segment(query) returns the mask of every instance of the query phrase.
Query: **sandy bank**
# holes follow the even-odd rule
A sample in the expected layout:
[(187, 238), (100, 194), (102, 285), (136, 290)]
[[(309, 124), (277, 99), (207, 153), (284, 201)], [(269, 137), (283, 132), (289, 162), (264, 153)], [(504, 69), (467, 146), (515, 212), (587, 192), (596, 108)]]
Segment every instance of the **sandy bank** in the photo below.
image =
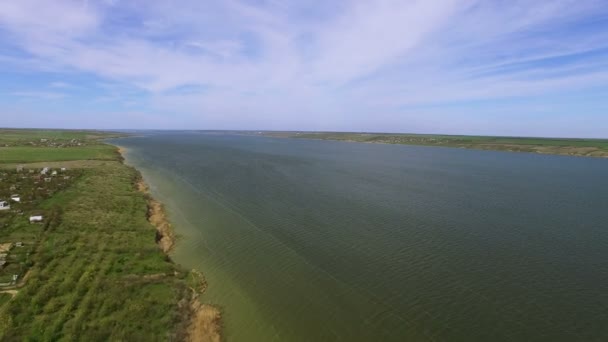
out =
[(150, 194), (146, 183), (142, 179), (137, 182), (138, 190), (146, 195), (148, 199), (148, 212), (147, 214), (149, 222), (156, 228), (156, 241), (161, 249), (167, 254), (169, 254), (175, 245), (175, 235), (172, 227), (168, 219), (162, 203), (154, 199)]
[(192, 342), (204, 341), (219, 342), (222, 340), (221, 335), (221, 313), (220, 309), (212, 305), (201, 303), (199, 296), (206, 290), (207, 284), (203, 276), (200, 272), (194, 270), (190, 273), (195, 279), (194, 283), (198, 284), (198, 288), (191, 288), (192, 297), (190, 303), (191, 317), (188, 326), (187, 341)]
[[(188, 312), (186, 316), (188, 321), (184, 325), (187, 330), (185, 340), (195, 342), (219, 342), (222, 340), (221, 333), (221, 312), (219, 308), (213, 305), (202, 303), (199, 298), (207, 288), (207, 284), (202, 274), (192, 269), (191, 274), (194, 278), (193, 282), (194, 286), (190, 288), (191, 292), (187, 309)], [(166, 212), (162, 203), (153, 198), (149, 192), (149, 188), (143, 179), (140, 173), (140, 178), (136, 184), (138, 191), (142, 192), (146, 197), (148, 202), (148, 210), (147, 214), (148, 220), (156, 229), (156, 242), (164, 253), (168, 255), (174, 247), (176, 242), (175, 234), (172, 226), (168, 219)], [(118, 151), (125, 160), (127, 149), (118, 146)]]

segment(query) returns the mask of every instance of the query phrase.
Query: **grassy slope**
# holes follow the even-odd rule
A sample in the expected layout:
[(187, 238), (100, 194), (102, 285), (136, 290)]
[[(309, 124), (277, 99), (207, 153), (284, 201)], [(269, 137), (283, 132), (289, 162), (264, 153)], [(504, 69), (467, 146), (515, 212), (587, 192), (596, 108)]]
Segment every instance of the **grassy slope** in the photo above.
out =
[[(29, 258), (33, 262), (24, 285), (13, 299), (8, 301), (4, 293), (0, 301), (0, 335), (2, 340), (75, 340), (98, 341), (114, 340), (135, 341), (161, 341), (182, 339), (187, 321), (191, 275), (170, 262), (155, 243), (156, 230), (147, 220), (147, 197), (134, 187), (139, 178), (139, 172), (119, 162), (114, 146), (103, 146), (104, 156), (115, 160), (100, 163), (89, 169), (83, 169), (79, 178), (69, 187), (42, 202), (39, 209), (48, 214), (45, 225), (19, 225), (28, 228), (35, 227), (40, 230), (37, 249)], [(79, 151), (69, 155), (73, 158), (98, 156), (98, 146), (58, 149)], [(37, 147), (41, 150), (22, 156), (22, 161), (36, 161), (59, 156), (47, 154), (46, 147)], [(9, 155), (18, 155), (22, 147), (10, 147)], [(5, 157), (0, 162), (6, 162), (14, 159)]]
[(479, 149), (554, 154), (580, 156), (608, 157), (608, 140), (592, 139), (569, 139), (535, 138), (499, 137), (471, 136), (429, 135), (407, 134), (352, 133), (330, 132), (264, 132), (263, 134), (268, 136), (298, 138), (333, 140), (360, 142), (417, 145), (453, 147)]

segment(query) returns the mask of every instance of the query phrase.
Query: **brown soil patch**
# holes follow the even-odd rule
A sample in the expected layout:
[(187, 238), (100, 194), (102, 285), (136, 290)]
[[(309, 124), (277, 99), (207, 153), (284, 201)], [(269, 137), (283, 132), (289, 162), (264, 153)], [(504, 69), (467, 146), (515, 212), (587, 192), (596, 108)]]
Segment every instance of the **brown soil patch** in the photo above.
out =
[(18, 290), (14, 290), (15, 289), (11, 290), (4, 290), (0, 291), (0, 293), (5, 293), (10, 294), (13, 298), (18, 294)]
[(175, 238), (174, 234), (173, 229), (171, 225), (167, 219), (164, 209), (161, 203), (155, 200), (151, 199), (149, 201), (149, 220), (157, 229), (157, 236), (156, 238), (157, 242), (163, 251), (168, 254), (174, 246), (175, 242)]
[(191, 302), (191, 308), (193, 312), (193, 316), (188, 329), (188, 335), (185, 341), (200, 342), (221, 342), (221, 312), (217, 307), (207, 304), (203, 304), (195, 297)]
[(194, 270), (190, 273), (195, 279), (194, 283), (196, 287), (191, 289), (192, 296), (189, 307), (190, 313), (190, 322), (187, 328), (187, 334), (185, 340), (191, 342), (221, 342), (221, 310), (217, 307), (213, 305), (201, 303), (198, 297), (206, 290), (207, 286), (206, 281), (201, 273)]
[(0, 244), (0, 253), (5, 253), (9, 252), (13, 244), (11, 243), (2, 243), (4, 244)]
[(166, 254), (170, 253), (175, 244), (175, 236), (171, 225), (168, 219), (162, 203), (152, 198), (149, 194), (148, 188), (144, 181), (142, 180), (137, 182), (137, 189), (148, 197), (148, 221), (157, 229), (156, 241), (160, 247)]

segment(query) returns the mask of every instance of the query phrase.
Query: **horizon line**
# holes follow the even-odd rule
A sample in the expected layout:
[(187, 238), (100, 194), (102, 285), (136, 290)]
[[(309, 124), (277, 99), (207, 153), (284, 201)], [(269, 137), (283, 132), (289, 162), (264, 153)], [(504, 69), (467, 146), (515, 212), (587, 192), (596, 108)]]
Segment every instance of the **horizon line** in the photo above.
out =
[(69, 131), (87, 131), (110, 132), (141, 131), (187, 132), (255, 132), (294, 133), (328, 133), (351, 134), (368, 134), (391, 135), (406, 135), (429, 136), (471, 137), (511, 138), (518, 138), (523, 139), (527, 138), (546, 139), (581, 140), (608, 140), (608, 137), (579, 137), (555, 136), (501, 135), (485, 134), (487, 135), (473, 134), (437, 133), (423, 133), (401, 132), (371, 131), (352, 131), (330, 130), (296, 130), (252, 129), (174, 129), (152, 128), (63, 128), (41, 127), (0, 127), (0, 130), (46, 130)]

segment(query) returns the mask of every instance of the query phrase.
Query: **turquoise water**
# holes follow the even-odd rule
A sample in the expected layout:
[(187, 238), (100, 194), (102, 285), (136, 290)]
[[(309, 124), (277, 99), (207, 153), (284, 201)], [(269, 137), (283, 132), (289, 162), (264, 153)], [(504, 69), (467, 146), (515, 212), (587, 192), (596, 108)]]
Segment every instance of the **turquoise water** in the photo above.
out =
[(234, 341), (608, 341), (608, 160), (443, 148), (335, 142), (184, 132), (150, 134), (115, 141), (129, 149), (127, 161), (140, 169), (157, 197), (164, 202), (181, 238), (172, 258), (185, 266), (202, 270), (210, 285), (204, 300), (223, 306), (226, 338)]

